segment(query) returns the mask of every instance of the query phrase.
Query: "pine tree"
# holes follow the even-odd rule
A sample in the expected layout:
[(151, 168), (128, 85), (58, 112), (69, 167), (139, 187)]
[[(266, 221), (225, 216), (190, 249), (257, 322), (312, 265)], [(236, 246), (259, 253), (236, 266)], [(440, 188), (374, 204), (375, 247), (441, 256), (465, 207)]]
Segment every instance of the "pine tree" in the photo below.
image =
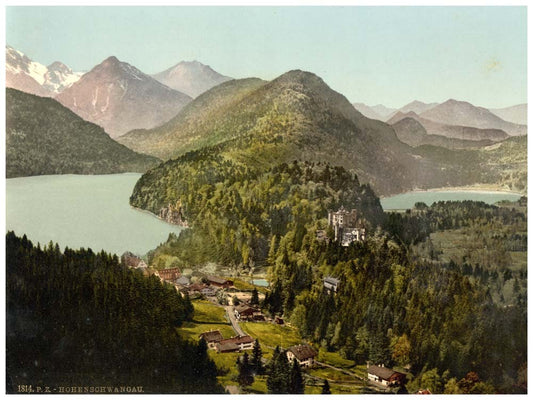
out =
[(289, 378), (289, 382), (288, 391), (291, 394), (303, 394), (305, 385), (303, 379), (301, 369), (299, 363), (295, 357), (291, 367)]
[(256, 287), (254, 287), (251, 298), (250, 303), (253, 305), (258, 305), (259, 303), (258, 291), (257, 291)]
[(258, 339), (256, 339), (254, 343), (254, 346), (252, 352), (251, 367), (255, 370), (256, 374), (261, 375), (264, 373), (264, 369), (262, 361), (262, 352), (260, 344)]
[(242, 361), (240, 361), (240, 357), (237, 358), (237, 366), (239, 374), (238, 379), (239, 384), (243, 387), (250, 386), (254, 381), (254, 377), (253, 377), (251, 365), (250, 365), (248, 353), (245, 352), (242, 358)]
[(322, 390), (321, 394), (331, 394), (331, 392), (328, 380), (326, 379), (324, 382), (323, 387), (322, 385)]
[(269, 363), (268, 370), (269, 375), (267, 379), (267, 385), (268, 393), (273, 394), (288, 394), (289, 378), (289, 364), (285, 352), (280, 351), (279, 347), (276, 347), (271, 362)]

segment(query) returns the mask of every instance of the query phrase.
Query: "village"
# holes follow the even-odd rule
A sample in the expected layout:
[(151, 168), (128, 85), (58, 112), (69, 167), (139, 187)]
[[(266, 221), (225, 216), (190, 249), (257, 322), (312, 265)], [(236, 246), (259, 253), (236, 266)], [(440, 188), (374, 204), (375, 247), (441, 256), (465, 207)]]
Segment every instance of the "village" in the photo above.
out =
[[(187, 339), (198, 341), (203, 339), (218, 368), (228, 372), (218, 378), (229, 393), (244, 393), (236, 381), (236, 361), (240, 354), (252, 350), (257, 343), (261, 346), (264, 363), (268, 363), (276, 347), (286, 352), (287, 359), (291, 364), (295, 358), (302, 369), (306, 382), (306, 393), (319, 393), (326, 379), (336, 393), (357, 393), (396, 392), (405, 386), (408, 370), (393, 370), (381, 365), (357, 365), (352, 361), (344, 359), (338, 354), (329, 352), (317, 345), (301, 339), (297, 330), (280, 315), (271, 316), (260, 308), (269, 287), (255, 285), (252, 278), (250, 282), (241, 277), (235, 278), (212, 275), (193, 276), (185, 274), (179, 267), (156, 269), (149, 267), (143, 259), (129, 252), (122, 254), (122, 262), (128, 267), (156, 277), (166, 284), (171, 285), (182, 295), (191, 298), (195, 311), (194, 321), (186, 323), (182, 329)], [(366, 230), (359, 222), (357, 210), (346, 211), (343, 206), (336, 212), (329, 212), (328, 224), (333, 230), (335, 240), (346, 246), (355, 241), (365, 241)], [(335, 276), (325, 276), (322, 280), (323, 288), (329, 293), (337, 293), (342, 282)], [(256, 377), (254, 384), (246, 389), (245, 393), (266, 393), (265, 377)], [(324, 231), (317, 231), (317, 239), (330, 240)], [(421, 389), (419, 394), (427, 394), (429, 390)]]

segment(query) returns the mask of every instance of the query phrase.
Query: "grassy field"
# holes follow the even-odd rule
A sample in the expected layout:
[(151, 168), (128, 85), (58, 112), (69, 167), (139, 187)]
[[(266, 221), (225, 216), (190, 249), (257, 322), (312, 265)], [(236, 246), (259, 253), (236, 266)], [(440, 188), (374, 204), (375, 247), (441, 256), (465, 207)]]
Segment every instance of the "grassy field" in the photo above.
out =
[(316, 360), (322, 362), (341, 368), (351, 368), (355, 366), (354, 361), (345, 359), (341, 357), (338, 353), (328, 352), (321, 348), (320, 347), (318, 356)]
[(285, 349), (293, 345), (302, 343), (301, 338), (296, 328), (288, 327), (288, 326), (262, 322), (261, 323), (249, 322), (241, 322), (240, 325), (244, 331), (253, 337), (259, 339), (260, 345), (268, 347), (274, 347), (279, 346)]
[(180, 335), (184, 338), (190, 340), (198, 341), (201, 333), (211, 330), (219, 330), (224, 338), (228, 338), (234, 336), (235, 334), (230, 324), (225, 317), (225, 312), (224, 308), (215, 305), (205, 300), (198, 300), (192, 302), (195, 310), (193, 320), (192, 322), (185, 322), (182, 327), (179, 328)]
[(206, 300), (199, 300), (193, 301), (194, 311), (194, 315), (193, 320), (196, 322), (223, 323), (227, 323), (228, 321), (225, 316), (225, 309), (210, 302)]
[(267, 292), (267, 288), (255, 285), (249, 282), (236, 278), (224, 278), (227, 279), (233, 280), (235, 288), (242, 291), (249, 291), (251, 292), (254, 288), (255, 287), (259, 293), (265, 293)]

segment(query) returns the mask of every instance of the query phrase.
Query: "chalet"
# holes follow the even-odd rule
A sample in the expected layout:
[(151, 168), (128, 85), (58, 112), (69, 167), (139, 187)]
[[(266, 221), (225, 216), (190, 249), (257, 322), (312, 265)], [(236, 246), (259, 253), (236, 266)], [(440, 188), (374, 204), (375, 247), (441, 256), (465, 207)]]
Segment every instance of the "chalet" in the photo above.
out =
[(216, 343), (215, 348), (218, 353), (222, 353), (237, 352), (239, 351), (239, 346), (236, 344), (232, 342), (227, 342), (228, 339), (224, 340), (226, 341)]
[(157, 271), (158, 274), (161, 279), (167, 281), (173, 282), (177, 280), (181, 275), (181, 270), (178, 268), (169, 268), (167, 269), (162, 269)]
[(226, 279), (213, 276), (207, 276), (207, 280), (210, 285), (219, 287), (224, 288), (228, 288), (232, 286), (234, 282)]
[(247, 336), (238, 336), (227, 339), (222, 340), (215, 344), (216, 351), (221, 353), (226, 352), (234, 352), (246, 350), (249, 350), (253, 348), (254, 340), (251, 336), (245, 335)]
[(213, 349), (216, 347), (216, 344), (223, 340), (223, 337), (219, 330), (214, 330), (212, 331), (204, 332), (199, 335), (199, 337), (204, 339), (206, 342), (208, 346), (208, 348)]
[(340, 285), (340, 280), (332, 277), (331, 276), (327, 276), (323, 278), (323, 284), (324, 288), (330, 292), (332, 292), (336, 293), (338, 291), (339, 283)]
[(246, 320), (253, 319), (253, 315), (258, 312), (258, 310), (248, 305), (244, 304), (235, 307), (234, 310), (235, 315), (238, 320)]
[(383, 366), (371, 365), (368, 368), (368, 379), (373, 382), (385, 387), (393, 386), (403, 384), (406, 378), (406, 375), (400, 372), (395, 371)]
[(304, 344), (306, 345), (298, 345), (290, 347), (287, 351), (287, 357), (289, 362), (292, 363), (295, 358), (301, 367), (306, 368), (312, 368), (315, 362), (314, 359), (317, 355), (317, 353), (310, 345)]

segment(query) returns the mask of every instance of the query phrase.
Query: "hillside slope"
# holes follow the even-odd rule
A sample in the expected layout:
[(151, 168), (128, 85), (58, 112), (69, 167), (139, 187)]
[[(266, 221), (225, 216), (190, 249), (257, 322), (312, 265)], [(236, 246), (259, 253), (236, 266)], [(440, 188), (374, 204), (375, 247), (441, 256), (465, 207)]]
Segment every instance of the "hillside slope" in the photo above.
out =
[(144, 172), (148, 169), (157, 165), (159, 160), (153, 157), (139, 154), (114, 141), (99, 127), (82, 119), (53, 99), (36, 96), (8, 88), (6, 92), (6, 174), (8, 178), (22, 176), (54, 174), (100, 174), (126, 172)]
[(266, 168), (281, 162), (290, 162), (295, 159), (313, 162), (328, 162), (356, 172), (362, 181), (369, 182), (381, 193), (391, 193), (409, 186), (414, 177), (408, 175), (418, 161), (410, 154), (410, 148), (398, 140), (392, 128), (384, 123), (366, 118), (352, 107), (345, 97), (329, 88), (321, 79), (312, 73), (297, 70), (288, 72), (268, 83), (244, 80), (227, 82), (202, 95), (166, 124), (153, 130), (132, 132), (120, 139), (122, 143), (137, 151), (147, 153), (165, 159), (175, 158), (187, 152), (209, 146), (219, 145), (221, 153), (229, 159), (254, 167)]

